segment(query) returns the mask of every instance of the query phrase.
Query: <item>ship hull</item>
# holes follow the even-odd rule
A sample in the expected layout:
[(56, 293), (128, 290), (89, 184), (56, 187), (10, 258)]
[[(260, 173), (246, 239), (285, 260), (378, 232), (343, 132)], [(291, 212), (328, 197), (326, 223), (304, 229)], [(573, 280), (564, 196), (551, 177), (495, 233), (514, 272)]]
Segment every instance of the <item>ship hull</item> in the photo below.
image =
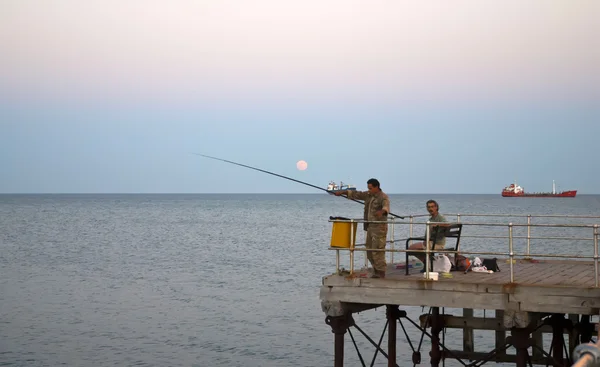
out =
[(338, 189), (326, 190), (330, 193), (342, 192), (351, 191), (356, 191), (356, 188), (352, 187), (354, 188), (342, 189)]
[(502, 194), (503, 197), (570, 197), (568, 198), (576, 197), (577, 190), (573, 190), (569, 191), (566, 191), (558, 193), (531, 193), (519, 192), (521, 193), (507, 192), (503, 191)]

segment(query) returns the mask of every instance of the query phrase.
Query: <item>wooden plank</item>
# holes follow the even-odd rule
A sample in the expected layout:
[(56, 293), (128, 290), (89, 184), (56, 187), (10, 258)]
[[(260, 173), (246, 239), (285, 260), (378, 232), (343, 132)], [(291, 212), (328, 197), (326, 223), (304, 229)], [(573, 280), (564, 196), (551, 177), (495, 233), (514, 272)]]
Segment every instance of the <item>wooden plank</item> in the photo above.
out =
[(491, 274), (452, 272), (452, 278), (441, 278), (437, 281), (424, 280), (422, 273), (413, 271), (409, 276), (404, 275), (404, 269), (396, 269), (392, 264), (388, 267), (389, 271), (385, 279), (360, 278), (358, 271), (354, 276), (331, 275), (323, 277), (323, 288), (321, 294), (326, 300), (335, 301), (374, 304), (395, 304), (437, 307), (446, 307), (509, 310), (549, 313), (598, 314), (600, 307), (600, 288), (593, 287), (593, 262), (544, 260), (539, 262), (529, 262), (521, 260), (514, 264), (515, 274), (523, 275), (514, 283), (509, 282), (508, 266), (502, 266), (503, 271)]
[(410, 306), (419, 306), (505, 310), (510, 310), (534, 312), (561, 313), (568, 313), (592, 315), (598, 314), (598, 308), (599, 300), (585, 297), (544, 296), (530, 297), (523, 295), (495, 293), (469, 293), (444, 290), (434, 290), (360, 287), (321, 287), (321, 300), (336, 301), (351, 303), (382, 304), (394, 304)]
[(504, 293), (502, 284), (483, 284), (474, 282), (468, 283), (462, 283), (450, 281), (446, 279), (442, 279), (438, 281), (432, 281), (421, 278), (412, 280), (408, 279), (395, 279), (391, 278), (381, 279), (359, 278), (349, 278), (342, 276), (333, 275), (326, 277), (323, 281), (323, 285), (327, 287), (355, 287), (368, 288), (391, 289), (429, 290), (442, 290), (462, 292), (485, 293)]
[(348, 314), (357, 313), (383, 306), (384, 305), (376, 304), (352, 303), (342, 303), (341, 305), (344, 312), (344, 314)]
[(537, 267), (530, 267), (530, 271), (525, 276), (517, 278), (515, 277), (515, 280), (519, 279), (518, 280), (519, 283), (528, 284), (534, 284), (539, 281), (545, 279), (548, 275), (553, 274), (557, 270), (547, 266), (542, 265)]
[(472, 294), (467, 297), (463, 294), (450, 291), (434, 291), (422, 290), (382, 289), (347, 287), (322, 287), (320, 296), (322, 300), (338, 301), (356, 303), (379, 304), (395, 304), (409, 306), (424, 306), (437, 307), (466, 308), (475, 307), (478, 309), (502, 309), (517, 310), (519, 304), (513, 303), (509, 303), (507, 294), (499, 294), (495, 293), (485, 294)]
[[(544, 304), (542, 299), (539, 303), (535, 302), (519, 303), (517, 307), (519, 311), (531, 312), (550, 313), (574, 313), (584, 315), (598, 315), (598, 308), (577, 307), (552, 304)], [(509, 303), (512, 305), (515, 303)]]
[(534, 273), (529, 277), (522, 282), (528, 284), (534, 285), (539, 283), (548, 284), (558, 284), (563, 278), (558, 275), (557, 272), (560, 273), (560, 269), (555, 268), (551, 267), (545, 267), (540, 269), (540, 271)]
[[(550, 284), (580, 284), (586, 281), (585, 278), (587, 277), (578, 277), (573, 279), (573, 282), (565, 282), (566, 279), (570, 279), (572, 274), (572, 269), (555, 269), (549, 268), (548, 271), (544, 272), (544, 277), (540, 282)], [(581, 270), (580, 275), (584, 272)]]
[(533, 297), (546, 296), (575, 297), (584, 296), (587, 298), (600, 298), (600, 288), (578, 287), (551, 286), (543, 285), (533, 286), (519, 285), (514, 287), (512, 294)]
[(578, 269), (571, 269), (571, 272), (567, 275), (566, 275), (561, 284), (577, 284), (584, 283), (590, 286), (594, 286), (594, 271), (593, 267), (589, 269), (576, 268)]
[[(445, 327), (450, 328), (455, 328), (457, 329), (464, 328), (467, 322), (471, 328), (478, 330), (505, 330), (502, 320), (499, 321), (494, 318), (487, 318), (467, 316), (473, 314), (473, 309), (464, 309), (463, 312), (463, 317), (459, 316), (447, 315), (446, 314), (444, 318), (445, 322)], [(464, 311), (469, 310), (466, 314)]]
[[(504, 312), (501, 310), (496, 310), (496, 318), (485, 318), (475, 317), (468, 319), (460, 316), (444, 315), (445, 327), (451, 329), (463, 329), (468, 321), (469, 326), (475, 330), (505, 331), (507, 330), (504, 326), (503, 320)], [(552, 327), (549, 325), (543, 325), (538, 330), (542, 333), (552, 333)], [(504, 342), (505, 338), (504, 336), (500, 341)]]
[(534, 297), (524, 292), (517, 293), (509, 294), (511, 302), (517, 302), (526, 304), (531, 303), (536, 304), (542, 302), (557, 305), (563, 305), (569, 307), (594, 308), (600, 308), (600, 298), (596, 298), (590, 297), (586, 294), (579, 296), (538, 295)]
[[(573, 279), (573, 282), (565, 282), (565, 279), (569, 279), (573, 271), (573, 265), (564, 264), (556, 265), (543, 265), (536, 268), (537, 271), (534, 276), (524, 280), (524, 283), (531, 284), (554, 284), (558, 285), (563, 283), (576, 285), (586, 281), (585, 279), (581, 278)], [(575, 268), (577, 268), (580, 274), (584, 269), (580, 266)]]
[(584, 314), (589, 315), (598, 314), (598, 310), (600, 306), (600, 300), (583, 296), (578, 297), (541, 295), (534, 297), (523, 294), (512, 294), (508, 296), (511, 303), (518, 303), (519, 305), (518, 309), (521, 311), (540, 312), (559, 313), (565, 313)]
[[(471, 353), (462, 351), (452, 350), (450, 352), (442, 351), (442, 355), (448, 360), (453, 359), (457, 357), (464, 361), (464, 360), (468, 360), (472, 361), (481, 360), (486, 357), (487, 357), (488, 353), (476, 352)], [(493, 358), (491, 358), (491, 361), (501, 363), (516, 363), (516, 355), (512, 354), (504, 354), (502, 355), (497, 355)], [(535, 357), (531, 357), (531, 363), (533, 364), (546, 366), (549, 360), (545, 358)], [(569, 365), (567, 359), (563, 359), (565, 367)]]
[(408, 289), (444, 290), (460, 292), (489, 293), (521, 293), (531, 296), (549, 295), (562, 296), (578, 296), (584, 294), (590, 298), (600, 298), (600, 288), (586, 287), (560, 286), (555, 286), (541, 285), (531, 286), (520, 284), (487, 284), (476, 282), (468, 283), (460, 282), (456, 282), (451, 279), (441, 279), (437, 281), (430, 281), (422, 279), (412, 280), (406, 280), (402, 279), (398, 280), (392, 278), (380, 279), (358, 278), (349, 278), (342, 276), (333, 275), (326, 277), (323, 281), (323, 285), (330, 287), (338, 286), (349, 287), (362, 287)]

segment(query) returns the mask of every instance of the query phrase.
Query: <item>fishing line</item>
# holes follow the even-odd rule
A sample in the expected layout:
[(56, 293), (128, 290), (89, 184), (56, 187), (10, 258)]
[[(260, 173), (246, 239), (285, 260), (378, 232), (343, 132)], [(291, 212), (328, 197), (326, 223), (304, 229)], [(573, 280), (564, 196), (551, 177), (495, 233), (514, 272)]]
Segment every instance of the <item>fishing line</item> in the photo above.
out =
[[(235, 162), (215, 157), (207, 155), (196, 153), (192, 153), (192, 154), (232, 164), (251, 169), (272, 175), (289, 180), (315, 188), (326, 192), (330, 194), (333, 193), (324, 188), (308, 183), (295, 179), (282, 175), (265, 170), (250, 166)], [(362, 201), (350, 198), (344, 195), (341, 196), (345, 198), (364, 205), (364, 202)], [(391, 213), (388, 214), (397, 218), (404, 219), (404, 217)]]

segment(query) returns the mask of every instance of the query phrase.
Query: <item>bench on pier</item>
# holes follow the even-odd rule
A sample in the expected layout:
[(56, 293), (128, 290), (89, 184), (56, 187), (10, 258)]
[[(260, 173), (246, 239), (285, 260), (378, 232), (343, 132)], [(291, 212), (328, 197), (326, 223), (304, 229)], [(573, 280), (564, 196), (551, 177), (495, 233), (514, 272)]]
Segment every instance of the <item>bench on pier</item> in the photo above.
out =
[[(454, 248), (452, 251), (454, 254), (454, 269), (459, 265), (457, 263), (458, 259), (458, 255), (460, 247), (460, 240), (462, 229), (462, 223), (453, 223), (447, 226), (437, 226), (432, 229), (430, 235), (430, 241), (432, 244), (430, 256), (431, 257), (427, 260), (432, 262), (435, 254), (434, 250), (437, 238), (437, 234), (439, 230), (445, 231), (445, 235), (446, 239), (451, 238), (456, 238), (456, 243)], [(425, 244), (426, 238), (424, 237), (409, 237), (406, 241), (406, 250), (408, 250), (410, 241), (421, 241)], [(406, 263), (406, 275), (409, 275), (409, 271), (408, 260), (410, 253), (405, 251)], [(445, 247), (443, 251), (449, 251)]]

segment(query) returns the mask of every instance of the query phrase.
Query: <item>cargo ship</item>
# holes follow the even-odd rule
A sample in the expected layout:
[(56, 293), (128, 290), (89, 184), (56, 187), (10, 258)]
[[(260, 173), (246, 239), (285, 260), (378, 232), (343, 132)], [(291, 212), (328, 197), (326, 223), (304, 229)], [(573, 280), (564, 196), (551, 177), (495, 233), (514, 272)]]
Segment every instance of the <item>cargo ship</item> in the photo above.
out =
[(344, 184), (341, 180), (339, 186), (333, 181), (332, 181), (328, 184), (327, 189), (327, 191), (334, 193), (340, 191), (344, 191), (351, 190), (355, 191), (356, 187), (354, 185)]
[(508, 186), (503, 189), (502, 194), (503, 197), (575, 197), (578, 190), (562, 191), (557, 193), (555, 183), (553, 180), (553, 187), (552, 192), (547, 192), (529, 193), (525, 192), (523, 188), (515, 183)]

